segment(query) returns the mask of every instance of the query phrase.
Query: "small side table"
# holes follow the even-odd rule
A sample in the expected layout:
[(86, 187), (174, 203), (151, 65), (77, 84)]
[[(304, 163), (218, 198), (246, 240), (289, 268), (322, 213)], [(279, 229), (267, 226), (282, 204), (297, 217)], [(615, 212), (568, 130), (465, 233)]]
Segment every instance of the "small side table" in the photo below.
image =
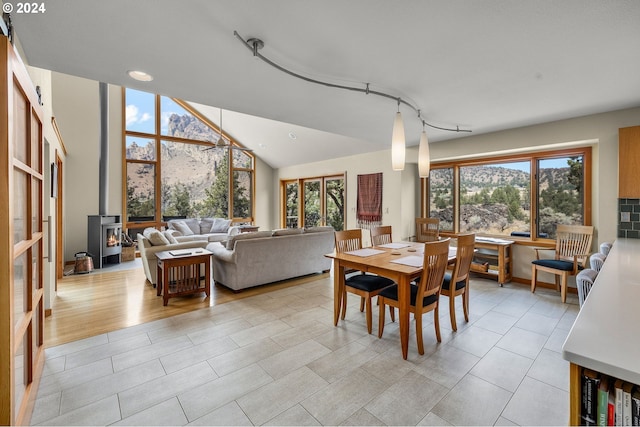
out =
[[(211, 283), (211, 252), (205, 249), (198, 248), (184, 250), (164, 251), (156, 253), (157, 261), (157, 296), (163, 295), (163, 305), (167, 306), (169, 298), (205, 292), (207, 297), (210, 297)], [(200, 266), (202, 263), (205, 267), (205, 271), (204, 284), (200, 278)]]

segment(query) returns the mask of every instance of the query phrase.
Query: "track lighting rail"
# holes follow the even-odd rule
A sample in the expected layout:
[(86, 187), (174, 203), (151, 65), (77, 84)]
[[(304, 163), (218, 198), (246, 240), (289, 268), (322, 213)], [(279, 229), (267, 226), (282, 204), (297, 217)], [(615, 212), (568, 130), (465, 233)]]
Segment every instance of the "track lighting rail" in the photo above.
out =
[(368, 83), (365, 84), (365, 88), (336, 84), (307, 77), (287, 69), (264, 56), (258, 50), (265, 46), (262, 40), (255, 38), (244, 40), (238, 32), (234, 30), (234, 36), (240, 40), (253, 54), (253, 56), (260, 59), (271, 66), (287, 74), (302, 80), (312, 83), (334, 88), (376, 95), (382, 97), (394, 100), (407, 106), (416, 112), (418, 118), (422, 124), (440, 130), (458, 132), (473, 132), (467, 129), (461, 129), (458, 125), (454, 128), (446, 128), (433, 125), (429, 123), (422, 117), (420, 109), (404, 99), (387, 93), (375, 90), (371, 90)]

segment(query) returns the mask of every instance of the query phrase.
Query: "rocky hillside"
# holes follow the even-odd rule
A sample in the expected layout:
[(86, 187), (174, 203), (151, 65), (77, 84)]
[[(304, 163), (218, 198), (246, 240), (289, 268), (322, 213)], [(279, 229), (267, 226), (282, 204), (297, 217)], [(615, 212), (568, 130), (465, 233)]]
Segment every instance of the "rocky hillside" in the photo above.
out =
[[(226, 160), (228, 149), (222, 148), (210, 148), (200, 145), (165, 141), (161, 141), (161, 169), (163, 187), (173, 188), (178, 184), (184, 185), (189, 191), (193, 202), (198, 202), (206, 198), (205, 189), (209, 188), (214, 181), (216, 172), (221, 164)], [(217, 140), (217, 134), (207, 126), (191, 115), (184, 115), (172, 114), (169, 119), (167, 135), (172, 136), (203, 141), (213, 141)], [(135, 193), (143, 197), (153, 192), (153, 178), (148, 175), (150, 171), (141, 169), (135, 165), (130, 165), (127, 174), (129, 186), (135, 187)], [(144, 138), (129, 138), (127, 146), (127, 159), (150, 160), (155, 159), (155, 145)], [(233, 154), (242, 156), (241, 152), (236, 150)]]

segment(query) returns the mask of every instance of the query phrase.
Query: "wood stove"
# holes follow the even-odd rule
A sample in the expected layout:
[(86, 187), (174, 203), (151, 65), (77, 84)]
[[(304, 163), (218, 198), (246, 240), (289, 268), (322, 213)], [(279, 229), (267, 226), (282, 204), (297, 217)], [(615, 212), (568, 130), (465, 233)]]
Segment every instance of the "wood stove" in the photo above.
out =
[(90, 215), (88, 218), (88, 251), (93, 259), (94, 268), (101, 268), (106, 264), (119, 264), (121, 261), (121, 249), (122, 251), (121, 241), (122, 223), (119, 215)]

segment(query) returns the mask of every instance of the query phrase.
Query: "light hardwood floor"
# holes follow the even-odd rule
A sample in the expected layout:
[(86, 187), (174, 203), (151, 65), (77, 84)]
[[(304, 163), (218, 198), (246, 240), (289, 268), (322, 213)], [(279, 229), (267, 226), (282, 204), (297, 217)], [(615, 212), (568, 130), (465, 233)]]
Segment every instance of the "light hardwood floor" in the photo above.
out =
[(156, 290), (147, 282), (142, 267), (138, 268), (118, 271), (96, 270), (87, 274), (66, 276), (58, 281), (58, 291), (52, 302), (52, 315), (45, 318), (45, 347), (50, 347), (147, 322), (268, 292), (316, 280), (321, 277), (328, 277), (328, 273), (308, 276), (296, 279), (248, 289), (238, 293), (214, 284), (210, 299), (203, 294), (179, 298), (172, 298), (167, 306), (163, 306), (162, 297), (156, 296)]

